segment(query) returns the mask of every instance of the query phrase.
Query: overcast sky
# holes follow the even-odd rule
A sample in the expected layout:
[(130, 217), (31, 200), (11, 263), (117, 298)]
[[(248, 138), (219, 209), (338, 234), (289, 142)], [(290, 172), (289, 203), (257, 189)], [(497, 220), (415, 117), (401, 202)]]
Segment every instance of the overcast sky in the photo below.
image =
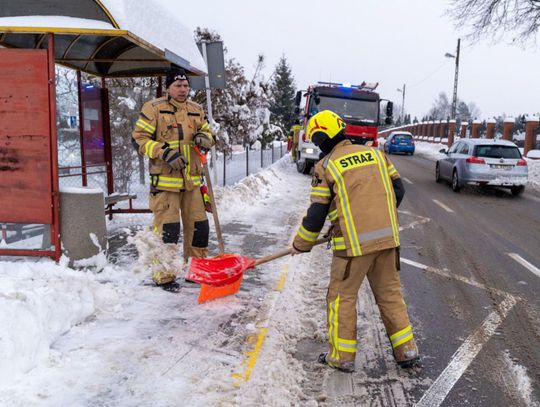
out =
[[(304, 89), (310, 84), (320, 81), (346, 82), (356, 84), (363, 81), (378, 82), (381, 96), (401, 103), (402, 94), (396, 90), (406, 84), (405, 111), (420, 117), (426, 113), (439, 93), (443, 90), (452, 98), (455, 61), (444, 56), (448, 52), (455, 54), (457, 39), (465, 33), (456, 29), (446, 12), (447, 0), (329, 0), (275, 0), (266, 2), (245, 0), (201, 0), (194, 2), (180, 2), (168, 0), (157, 0), (179, 17), (184, 24), (193, 29), (198, 26), (214, 29), (221, 35), (228, 50), (228, 57), (234, 57), (244, 66), (248, 74), (252, 74), (258, 52), (266, 56), (266, 74), (270, 75), (282, 54), (286, 56), (292, 69), (298, 87)], [(460, 65), (458, 97), (467, 102), (476, 102), (484, 118), (504, 113), (509, 115), (540, 112), (540, 45), (508, 45), (509, 37), (506, 43), (493, 44), (486, 40), (474, 45), (463, 39)]]

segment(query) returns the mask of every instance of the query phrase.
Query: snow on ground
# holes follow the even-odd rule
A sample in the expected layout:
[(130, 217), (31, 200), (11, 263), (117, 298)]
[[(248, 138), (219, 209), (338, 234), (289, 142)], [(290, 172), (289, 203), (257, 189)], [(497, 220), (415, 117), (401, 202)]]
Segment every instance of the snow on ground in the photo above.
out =
[[(269, 405), (276, 406), (329, 404), (340, 401), (339, 386), (341, 374), (325, 368), (314, 361), (318, 353), (326, 348), (325, 306), (324, 301), (331, 254), (322, 246), (308, 254), (276, 260), (246, 272), (239, 294), (200, 305), (196, 304), (199, 286), (182, 282), (180, 293), (173, 294), (154, 287), (148, 278), (152, 254), (158, 253), (178, 270), (181, 266), (180, 252), (164, 251), (148, 227), (151, 221), (150, 215), (121, 215), (109, 223), (110, 236), (118, 247), (99, 273), (96, 268), (70, 269), (65, 259), (58, 265), (46, 259), (0, 262), (0, 322), (4, 328), (0, 333), (0, 405), (19, 406), (196, 406)], [(286, 155), (270, 168), (248, 177), (238, 184), (217, 189), (218, 207), (227, 251), (258, 258), (287, 247), (308, 202), (309, 178), (298, 174)], [(410, 388), (429, 387), (429, 381), (421, 381), (396, 369), (373, 298), (365, 284), (360, 295), (362, 350), (357, 362), (362, 367), (354, 378), (354, 388), (362, 390), (354, 399), (386, 405), (394, 400), (410, 405)], [(417, 142), (417, 154), (434, 157), (443, 146)], [(382, 381), (372, 381), (367, 373), (378, 368)], [(412, 214), (402, 212), (403, 222), (419, 223)], [(414, 321), (415, 331), (422, 337), (421, 321)], [(216, 242), (212, 240), (210, 249), (215, 252)], [(528, 383), (520, 383), (525, 392)]]
[[(66, 261), (56, 264), (46, 259), (0, 262), (0, 322), (4, 328), (0, 333), (0, 405), (21, 406), (69, 406), (116, 405), (127, 406), (234, 405), (254, 398), (247, 396), (251, 371), (246, 354), (252, 350), (251, 339), (264, 325), (278, 299), (276, 288), (281, 280), (284, 261), (278, 260), (246, 273), (241, 291), (236, 295), (201, 305), (197, 305), (198, 285), (183, 282), (180, 294), (167, 293), (149, 282), (149, 253), (160, 253), (172, 264), (180, 265), (180, 253), (163, 253), (146, 226), (151, 218), (147, 215), (118, 216), (109, 226), (116, 237), (138, 230), (98, 274), (95, 268), (69, 269)], [(297, 174), (287, 155), (268, 169), (248, 177), (239, 184), (218, 190), (220, 215), (228, 251), (259, 257), (287, 247), (308, 199), (309, 178)], [(287, 358), (285, 353), (272, 364), (272, 359), (264, 367), (273, 369), (273, 375), (265, 378), (263, 388), (276, 390), (261, 398), (275, 405), (289, 405), (290, 401), (301, 397), (297, 374), (291, 371), (287, 376), (281, 368)], [(271, 336), (268, 342), (277, 349), (283, 349), (283, 338)], [(288, 309), (280, 308), (286, 321)]]
[(520, 395), (525, 405), (531, 407), (540, 407), (540, 403), (534, 400), (532, 383), (526, 368), (513, 360), (508, 350), (506, 350), (503, 355), (503, 359), (505, 364), (506, 369), (503, 370), (503, 375), (507, 377), (507, 385), (515, 388), (514, 394)]
[[(435, 161), (446, 156), (438, 151), (442, 149), (447, 149), (448, 145), (437, 143), (430, 143), (419, 141), (415, 141), (415, 154), (422, 156), (430, 160)], [(527, 186), (540, 192), (540, 160), (535, 160), (526, 158), (528, 169), (528, 182)]]

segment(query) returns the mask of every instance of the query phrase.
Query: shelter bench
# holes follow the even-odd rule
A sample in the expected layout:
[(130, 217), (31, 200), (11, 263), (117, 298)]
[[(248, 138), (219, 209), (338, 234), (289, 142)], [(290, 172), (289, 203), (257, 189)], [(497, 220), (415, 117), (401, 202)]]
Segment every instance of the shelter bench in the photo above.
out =
[(137, 198), (137, 195), (133, 194), (123, 193), (114, 193), (104, 198), (105, 206), (105, 213), (109, 215), (110, 221), (113, 217), (113, 206), (118, 203), (124, 201), (129, 201), (129, 210), (133, 210), (132, 204), (132, 200)]

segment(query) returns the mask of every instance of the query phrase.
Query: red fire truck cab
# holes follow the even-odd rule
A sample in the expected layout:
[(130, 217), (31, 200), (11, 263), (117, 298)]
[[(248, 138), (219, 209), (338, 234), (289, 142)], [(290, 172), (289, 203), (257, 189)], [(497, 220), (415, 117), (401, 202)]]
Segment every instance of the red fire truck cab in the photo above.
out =
[[(353, 143), (362, 144), (369, 144), (377, 148), (378, 143), (377, 138), (380, 121), (380, 105), (382, 100), (375, 91), (378, 84), (369, 84), (364, 82), (360, 85), (353, 85), (341, 83), (318, 82), (318, 84), (310, 86), (304, 94), (305, 100), (303, 119), (304, 130), (310, 117), (323, 110), (331, 110), (340, 116), (346, 123), (345, 134)], [(305, 139), (305, 132), (301, 131), (297, 154), (297, 168), (300, 173), (308, 174), (313, 166), (320, 158), (320, 150), (312, 143)], [(387, 100), (385, 124), (391, 124), (393, 103)], [(300, 114), (300, 105), (302, 97), (302, 91), (298, 91), (296, 95), (296, 112)]]

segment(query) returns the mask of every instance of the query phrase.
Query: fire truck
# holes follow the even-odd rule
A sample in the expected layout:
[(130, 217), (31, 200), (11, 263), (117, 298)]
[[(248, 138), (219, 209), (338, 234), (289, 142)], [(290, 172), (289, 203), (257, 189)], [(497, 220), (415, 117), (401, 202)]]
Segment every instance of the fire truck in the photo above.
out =
[[(314, 165), (320, 158), (320, 149), (305, 138), (305, 130), (308, 120), (315, 114), (324, 110), (331, 110), (340, 116), (346, 123), (345, 134), (354, 144), (369, 144), (374, 147), (378, 146), (377, 136), (379, 124), (382, 124), (380, 118), (381, 102), (386, 101), (386, 117), (383, 123), (388, 125), (392, 123), (393, 103), (380, 98), (375, 91), (379, 83), (371, 84), (364, 82), (358, 86), (344, 83), (319, 82), (311, 86), (304, 92), (305, 102), (303, 116), (303, 130), (301, 130), (297, 150), (297, 170), (304, 174), (308, 174)], [(300, 115), (300, 107), (303, 91), (297, 91), (296, 96), (296, 114)]]

